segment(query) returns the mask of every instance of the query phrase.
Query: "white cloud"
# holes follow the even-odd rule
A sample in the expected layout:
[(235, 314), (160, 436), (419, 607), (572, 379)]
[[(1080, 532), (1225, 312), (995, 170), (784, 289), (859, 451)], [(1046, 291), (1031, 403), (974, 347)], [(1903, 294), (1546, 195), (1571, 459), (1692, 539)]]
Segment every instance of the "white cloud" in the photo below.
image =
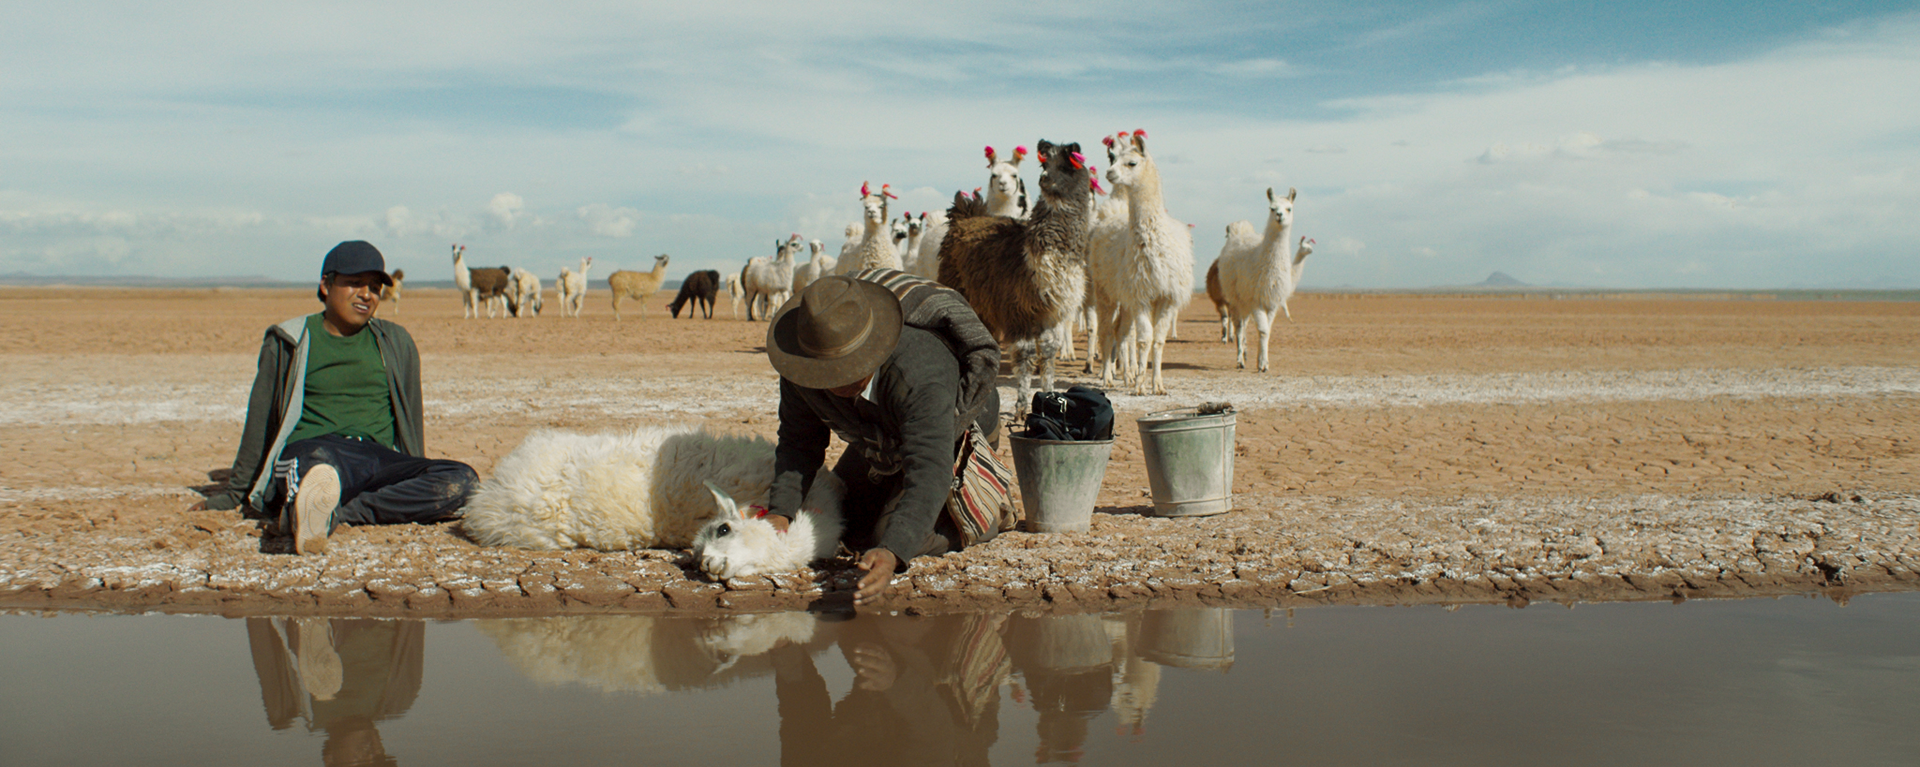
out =
[(524, 200), (518, 195), (508, 192), (501, 192), (493, 197), (485, 208), (487, 213), (501, 228), (512, 229), (519, 220), (524, 216), (525, 210)]
[(577, 214), (579, 218), (593, 234), (605, 237), (625, 238), (633, 236), (641, 215), (640, 211), (626, 207), (615, 207), (600, 203), (593, 203), (579, 208)]
[[(1909, 15), (1715, 66), (1625, 62), (1570, 68), (1553, 59), (1395, 94), (1269, 109), (1313, 81), (1301, 58), (1238, 52), (1199, 56), (1220, 18), (1186, 9), (1045, 4), (1012, 19), (990, 7), (928, 7), (907, 15), (877, 1), (829, 13), (769, 3), (746, 15), (687, 5), (572, 5), (559, 12), (430, 3), (211, 12), (208, 6), (130, 7), (81, 24), (54, 5), (10, 17), (0, 64), (36, 77), (0, 79), (0, 103), (8, 103), (0, 160), (1, 271), (49, 269), (46, 253), (111, 253), (116, 236), (127, 250), (98, 269), (222, 272), (242, 253), (262, 272), (306, 278), (315, 249), (349, 237), (377, 238), (390, 259), (444, 265), (446, 242), (457, 239), (547, 273), (588, 254), (608, 265), (640, 241), (675, 254), (675, 268), (731, 268), (793, 230), (837, 248), (863, 179), (901, 189), (895, 212), (946, 209), (953, 192), (986, 182), (978, 149), (1050, 138), (1090, 146), (1119, 128), (1150, 128), (1172, 214), (1194, 225), (1199, 271), (1218, 247), (1223, 223), (1262, 216), (1265, 187), (1300, 187), (1298, 231), (1323, 243), (1309, 272), (1310, 283), (1404, 286), (1465, 283), (1492, 271), (1624, 285), (1778, 286), (1811, 253), (1833, 279), (1920, 279), (1920, 265), (1890, 256), (1920, 249), (1910, 210), (1920, 203), (1920, 102), (1889, 95), (1920, 91), (1920, 28)], [(1406, 47), (1481, 21), (1490, 6), (1466, 5), (1383, 27), (1342, 45)], [(1258, 102), (1198, 99), (1185, 86), (1225, 78)], [(1086, 84), (1098, 77), (1139, 83), (1124, 99)], [(1170, 53), (1165, 40), (1204, 41)]]

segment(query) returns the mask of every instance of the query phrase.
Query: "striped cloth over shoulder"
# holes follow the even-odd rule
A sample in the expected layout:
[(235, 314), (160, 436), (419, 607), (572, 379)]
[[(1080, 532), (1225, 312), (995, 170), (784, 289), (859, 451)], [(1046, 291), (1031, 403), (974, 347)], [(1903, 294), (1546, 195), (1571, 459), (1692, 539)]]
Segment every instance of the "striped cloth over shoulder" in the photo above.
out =
[(933, 333), (942, 338), (954, 352), (960, 363), (960, 395), (956, 404), (956, 433), (964, 433), (966, 427), (985, 415), (996, 418), (998, 414), (983, 414), (1000, 367), (1000, 349), (991, 333), (959, 292), (937, 282), (897, 270), (881, 268), (856, 272), (852, 278), (878, 283), (890, 289), (900, 301), (904, 323)]

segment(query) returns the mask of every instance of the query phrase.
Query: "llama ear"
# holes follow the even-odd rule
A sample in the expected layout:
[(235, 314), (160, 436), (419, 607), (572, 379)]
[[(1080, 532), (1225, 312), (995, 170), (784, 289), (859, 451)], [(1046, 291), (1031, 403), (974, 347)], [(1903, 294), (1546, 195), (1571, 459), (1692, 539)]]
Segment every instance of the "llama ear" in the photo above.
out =
[(1275, 202), (1275, 196), (1273, 188), (1269, 187), (1266, 191), (1266, 196), (1270, 203)]
[(883, 184), (881, 193), (884, 198), (898, 199), (897, 195), (892, 194), (889, 190), (890, 184)]
[(863, 181), (861, 189), (861, 195), (863, 198), (870, 195), (869, 182)]
[(1137, 150), (1144, 153), (1146, 151), (1144, 142), (1147, 134), (1143, 131), (1135, 131), (1132, 138), (1132, 144)]
[(1287, 199), (1291, 202), (1295, 200), (1297, 195), (1297, 189), (1293, 187), (1289, 187), (1289, 193)]
[(722, 516), (740, 516), (737, 504), (732, 497), (711, 481), (703, 481), (706, 486), (715, 498), (717, 505)]
[(1102, 143), (1110, 150), (1115, 146), (1115, 138), (1112, 136), (1107, 136), (1102, 139)]
[(988, 162), (988, 167), (990, 168), (997, 162), (995, 150), (990, 146), (986, 146), (984, 150), (984, 154)]

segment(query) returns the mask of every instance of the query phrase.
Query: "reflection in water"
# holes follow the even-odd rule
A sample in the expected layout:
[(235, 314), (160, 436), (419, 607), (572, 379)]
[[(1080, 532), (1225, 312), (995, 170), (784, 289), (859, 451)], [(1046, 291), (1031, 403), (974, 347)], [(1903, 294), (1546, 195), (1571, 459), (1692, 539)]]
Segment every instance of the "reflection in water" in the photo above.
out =
[[(1857, 597), (1845, 607), (1810, 599), (1532, 608), (1318, 608), (1280, 619), (1247, 612), (1081, 616), (844, 617), (791, 614), (706, 619), (606, 617), (460, 622), (0, 614), (0, 764), (267, 764), (328, 761), (392, 764), (388, 757), (455, 763), (806, 763), (855, 754), (848, 761), (1178, 763), (1712, 763), (1912, 764), (1919, 750), (1920, 592)], [(423, 640), (433, 640), (435, 670), (423, 689)], [(244, 629), (253, 662), (230, 657)]]
[(810, 645), (821, 624), (812, 613), (792, 612), (701, 618), (638, 616), (587, 616), (486, 620), (474, 621), (477, 628), (494, 641), (511, 663), (530, 679), (546, 685), (581, 684), (606, 691), (652, 693), (722, 686), (737, 680), (771, 673), (765, 654), (779, 644)]
[(386, 753), (375, 723), (400, 717), (414, 702), (421, 688), (425, 628), (420, 621), (302, 618), (247, 618), (246, 625), (250, 649), (269, 725), (275, 730), (290, 728), (296, 719), (305, 719), (309, 730), (326, 732), (322, 758), (327, 765), (388, 765), (396, 763)]
[(1036, 763), (1078, 762), (1083, 758), (1089, 723), (1110, 708), (1117, 717), (1116, 735), (1143, 737), (1149, 712), (1157, 700), (1162, 665), (1225, 672), (1233, 662), (1233, 612), (1219, 607), (1137, 613), (1121, 616), (1048, 616), (1015, 619), (1009, 633), (1015, 667), (1025, 684), (1015, 686), (1014, 700), (1029, 700), (1038, 715)]
[[(1222, 608), (1125, 615), (1012, 616), (991, 614), (920, 617), (877, 615), (829, 618), (807, 613), (758, 614), (696, 619), (647, 616), (588, 616), (474, 621), (522, 674), (543, 685), (580, 685), (609, 692), (653, 694), (727, 685), (754, 677), (773, 676), (780, 720), (779, 739), (783, 765), (954, 763), (985, 764), (998, 735), (1002, 687), (1013, 686), (1013, 701), (1030, 705), (1037, 714), (1038, 763), (1077, 762), (1084, 756), (1090, 722), (1111, 708), (1118, 713), (1122, 733), (1140, 736), (1156, 699), (1162, 665), (1222, 670), (1231, 665), (1233, 613)], [(850, 689), (836, 701), (814, 657), (833, 648), (854, 676)]]
[(1005, 615), (929, 617), (864, 616), (840, 625), (835, 644), (855, 675), (851, 691), (835, 703), (810, 654), (795, 645), (783, 645), (772, 650), (780, 717), (781, 764), (786, 765), (912, 764), (937, 763), (984, 765), (998, 734), (999, 691), (1008, 671), (1007, 652), (1001, 636)]

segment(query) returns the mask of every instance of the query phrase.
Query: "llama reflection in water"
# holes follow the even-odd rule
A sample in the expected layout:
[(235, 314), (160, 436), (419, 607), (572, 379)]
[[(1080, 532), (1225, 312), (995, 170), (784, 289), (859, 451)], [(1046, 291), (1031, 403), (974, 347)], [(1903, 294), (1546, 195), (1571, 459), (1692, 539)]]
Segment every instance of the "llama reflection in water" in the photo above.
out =
[(424, 625), (420, 621), (304, 618), (247, 618), (246, 623), (249, 645), (270, 727), (277, 730), (292, 727), (296, 719), (305, 719), (308, 730), (326, 732), (321, 756), (327, 765), (390, 765), (396, 762), (385, 753), (376, 723), (400, 717), (411, 707), (421, 688), (424, 648)]

